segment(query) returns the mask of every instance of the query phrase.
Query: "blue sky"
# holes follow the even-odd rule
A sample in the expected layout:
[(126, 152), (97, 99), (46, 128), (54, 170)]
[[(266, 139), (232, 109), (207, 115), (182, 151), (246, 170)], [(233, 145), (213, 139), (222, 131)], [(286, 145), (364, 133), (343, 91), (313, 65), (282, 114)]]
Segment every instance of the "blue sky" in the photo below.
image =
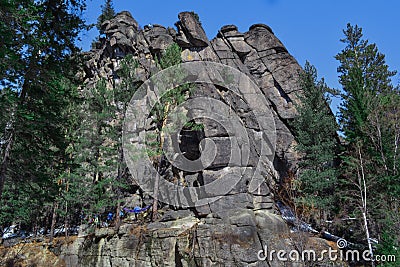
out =
[[(340, 88), (336, 71), (338, 63), (333, 57), (345, 46), (339, 41), (343, 36), (342, 30), (348, 22), (362, 26), (365, 38), (378, 45), (379, 50), (386, 55), (387, 63), (391, 70), (400, 70), (400, 22), (398, 18), (400, 11), (400, 1), (394, 0), (373, 1), (369, 0), (251, 0), (244, 1), (210, 0), (153, 0), (149, 1), (141, 0), (114, 0), (114, 6), (117, 12), (125, 10), (129, 10), (140, 25), (153, 24), (157, 23), (166, 26), (173, 26), (177, 19), (178, 13), (182, 11), (194, 11), (199, 14), (203, 26), (210, 39), (216, 36), (218, 29), (227, 24), (236, 24), (241, 32), (245, 32), (254, 23), (264, 23), (270, 26), (289, 51), (297, 60), (302, 67), (307, 60), (317, 67), (319, 77), (324, 77), (329, 87)], [(87, 10), (84, 16), (89, 23), (95, 23), (101, 9), (102, 1), (87, 0)], [(91, 42), (97, 34), (95, 29), (83, 36), (81, 45), (86, 51), (90, 46)], [(400, 82), (400, 77), (398, 74), (394, 80), (395, 85)]]

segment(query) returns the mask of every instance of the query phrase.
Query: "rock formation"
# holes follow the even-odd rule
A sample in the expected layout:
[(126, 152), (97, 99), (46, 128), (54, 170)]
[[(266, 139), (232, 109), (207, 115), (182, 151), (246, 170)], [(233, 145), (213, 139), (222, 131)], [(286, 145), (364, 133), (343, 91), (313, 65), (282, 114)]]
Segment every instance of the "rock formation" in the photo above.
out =
[[(137, 23), (127, 11), (118, 14), (115, 18), (103, 23), (102, 27), (106, 36), (96, 44), (96, 48), (86, 54), (87, 60), (84, 76), (87, 84), (94, 84), (100, 77), (108, 80), (112, 84), (118, 78), (116, 74), (121, 59), (131, 53), (139, 63), (137, 80), (144, 81), (158, 71), (155, 60), (170, 44), (177, 43), (182, 49), (182, 62), (201, 61), (209, 61), (221, 63), (232, 67), (247, 75), (260, 89), (259, 97), (266, 103), (265, 109), (272, 111), (276, 129), (276, 144), (275, 155), (269, 164), (272, 168), (272, 172), (256, 191), (248, 191), (248, 182), (245, 176), (234, 190), (219, 200), (210, 204), (189, 209), (167, 210), (160, 221), (141, 226), (133, 224), (125, 224), (116, 232), (112, 229), (99, 229), (92, 235), (82, 235), (72, 244), (64, 246), (61, 255), (68, 266), (281, 266), (282, 262), (276, 260), (269, 262), (258, 260), (258, 253), (266, 245), (271, 249), (284, 249), (288, 251), (296, 247), (296, 243), (276, 210), (274, 203), (273, 189), (276, 183), (297, 165), (298, 156), (293, 149), (295, 139), (288, 123), (296, 114), (295, 104), (297, 101), (296, 94), (299, 90), (297, 78), (302, 69), (269, 27), (263, 24), (252, 25), (246, 33), (240, 33), (235, 25), (222, 26), (216, 37), (209, 41), (197, 16), (192, 12), (179, 13), (179, 20), (175, 25), (177, 29), (156, 25), (147, 25), (140, 29)], [(255, 147), (251, 152), (249, 163), (245, 165), (229, 166), (229, 151), (225, 154), (229, 139), (229, 135), (211, 122), (204, 121), (203, 138), (213, 138), (218, 150), (217, 157), (207, 169), (196, 173), (184, 173), (184, 178), (189, 184), (213, 182), (226, 172), (231, 174), (247, 168), (253, 168), (251, 158), (261, 157)], [(229, 104), (245, 125), (250, 141), (256, 145), (258, 138), (263, 138), (262, 131), (258, 125), (252, 124), (253, 118), (243, 101), (232, 94), (226, 93), (223, 89), (211, 86), (199, 86), (193, 95), (211, 97)], [(198, 146), (200, 141), (191, 132), (181, 138), (185, 147)], [(329, 246), (322, 240), (313, 237), (314, 246), (325, 248)], [(294, 263), (286, 266), (306, 266)], [(311, 246), (305, 242), (304, 248)], [(187, 147), (188, 152), (195, 150)]]

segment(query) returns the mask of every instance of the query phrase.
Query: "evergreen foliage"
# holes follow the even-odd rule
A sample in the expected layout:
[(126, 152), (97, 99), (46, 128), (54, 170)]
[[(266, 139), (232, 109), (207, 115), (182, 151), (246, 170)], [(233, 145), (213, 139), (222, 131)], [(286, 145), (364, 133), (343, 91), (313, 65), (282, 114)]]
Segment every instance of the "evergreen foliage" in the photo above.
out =
[[(85, 215), (91, 216), (113, 210), (117, 206), (122, 191), (129, 187), (128, 172), (123, 158), (122, 147), (122, 126), (127, 105), (139, 85), (140, 85), (133, 76), (135, 70), (138, 65), (130, 54), (120, 62), (121, 66), (118, 73), (120, 83), (112, 85), (103, 79), (98, 81), (95, 85), (86, 87), (81, 99), (81, 103), (78, 107), (79, 113), (79, 123), (73, 135), (73, 157), (76, 168), (70, 177), (74, 180), (70, 199), (75, 199), (77, 207), (81, 206)], [(80, 203), (85, 203), (83, 207)]]
[(368, 105), (371, 106), (371, 98), (380, 93), (385, 94), (393, 91), (393, 87), (391, 83), (391, 78), (397, 73), (388, 69), (384, 55), (378, 52), (378, 49), (375, 44), (369, 44), (367, 40), (363, 39), (362, 29), (357, 26), (352, 26), (348, 24), (346, 30), (343, 31), (346, 37), (340, 41), (347, 45), (341, 52), (336, 55), (336, 59), (341, 63), (338, 69), (340, 75), (339, 80), (343, 87), (344, 92), (342, 96), (344, 103), (340, 109), (340, 120), (342, 127), (342, 131), (349, 140), (354, 140), (358, 137), (363, 136), (362, 131), (368, 115)]
[(399, 153), (398, 149), (400, 133), (399, 124), (399, 90), (391, 84), (391, 78), (397, 72), (390, 71), (385, 61), (385, 56), (379, 52), (375, 44), (371, 44), (363, 38), (362, 29), (357, 26), (348, 25), (344, 32), (345, 38), (341, 41), (347, 45), (335, 58), (341, 63), (338, 69), (340, 81), (343, 87), (343, 103), (340, 108), (339, 119), (346, 143), (346, 150), (342, 156), (343, 162), (342, 195), (346, 204), (346, 210), (359, 218), (364, 217), (364, 219), (359, 221), (368, 239), (369, 234), (378, 237), (386, 227), (387, 222), (382, 220), (382, 214), (392, 215), (393, 234), (398, 236), (399, 222), (398, 208), (399, 198)]
[[(190, 84), (186, 84), (175, 87), (169, 90), (161, 97), (160, 102), (155, 105), (153, 112), (156, 117), (156, 122), (158, 126), (159, 130), (162, 130), (163, 124), (167, 118), (169, 110), (177, 106), (185, 101), (191, 88)], [(175, 42), (163, 52), (158, 62), (158, 65), (162, 70), (174, 66), (173, 80), (177, 84), (181, 84), (186, 75), (180, 67), (179, 65), (182, 61), (181, 56), (181, 49)]]
[(58, 193), (57, 180), (65, 170), (66, 157), (65, 150), (68, 143), (65, 136), (67, 118), (64, 110), (74, 93), (74, 88), (66, 85), (72, 83), (77, 70), (75, 53), (79, 51), (75, 44), (79, 34), (85, 27), (81, 14), (86, 6), (83, 1), (66, 2), (62, 1), (6, 1), (1, 1), (0, 10), (1, 15), (0, 30), (4, 37), (0, 41), (3, 49), (0, 53), (1, 102), (0, 106), (1, 112), (0, 124), (2, 128), (0, 154), (0, 225), (13, 223), (45, 224), (51, 213), (51, 207)]
[[(314, 217), (332, 215), (356, 217), (353, 234), (343, 233), (356, 242), (368, 244), (370, 251), (374, 251), (370, 238), (378, 238), (382, 243), (375, 252), (381, 255), (399, 247), (398, 232), (400, 228), (399, 203), (399, 154), (398, 147), (400, 139), (399, 88), (392, 85), (391, 78), (397, 73), (390, 70), (385, 61), (385, 56), (379, 52), (375, 44), (371, 44), (363, 38), (362, 29), (348, 24), (344, 31), (345, 38), (341, 40), (346, 46), (335, 58), (341, 63), (338, 69), (340, 82), (343, 90), (340, 95), (343, 100), (338, 118), (339, 126), (327, 106), (330, 102), (328, 95), (330, 91), (322, 81), (317, 81), (316, 69), (306, 62), (305, 71), (300, 77), (302, 93), (299, 97), (301, 104), (296, 107), (300, 115), (293, 122), (298, 144), (295, 149), (303, 156), (299, 166), (299, 174), (294, 183), (296, 192), (293, 196), (301, 210), (317, 208)], [(335, 133), (339, 128), (344, 136), (340, 146)], [(337, 168), (339, 161), (341, 169)]]
[(300, 84), (303, 92), (298, 96), (301, 104), (297, 105), (298, 116), (294, 119), (293, 124), (298, 144), (295, 149), (302, 155), (302, 159), (299, 165), (300, 169), (296, 187), (300, 194), (296, 200), (300, 206), (319, 209), (321, 214), (326, 215), (335, 208), (337, 177), (337, 171), (335, 167), (336, 156), (338, 151), (338, 143), (337, 134), (338, 126), (332, 113), (329, 108), (330, 100), (328, 94), (333, 92), (326, 85), (323, 80), (317, 81), (317, 72), (315, 68), (307, 62), (304, 68), (304, 72), (300, 76)]
[(101, 25), (106, 21), (111, 19), (115, 17), (116, 14), (113, 5), (112, 0), (105, 0), (104, 6), (103, 4), (101, 7), (101, 13), (97, 20), (96, 28), (100, 31), (100, 35), (104, 33), (101, 28)]

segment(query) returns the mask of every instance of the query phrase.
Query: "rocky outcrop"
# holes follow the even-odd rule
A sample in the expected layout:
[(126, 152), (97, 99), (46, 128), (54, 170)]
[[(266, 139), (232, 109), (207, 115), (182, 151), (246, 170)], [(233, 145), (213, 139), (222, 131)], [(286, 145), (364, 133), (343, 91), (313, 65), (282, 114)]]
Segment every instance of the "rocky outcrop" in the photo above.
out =
[[(105, 228), (97, 230), (92, 234), (78, 237), (73, 243), (64, 245), (61, 256), (67, 266), (100, 266), (104, 267), (121, 266), (272, 266), (310, 266), (300, 260), (296, 262), (283, 262), (278, 260), (276, 253), (269, 256), (271, 251), (285, 250), (288, 254), (291, 250), (303, 251), (311, 248), (315, 249), (317, 255), (324, 249), (328, 250), (331, 244), (324, 240), (299, 234), (288, 233), (286, 226), (278, 216), (266, 211), (253, 211), (245, 209), (239, 209), (230, 211), (222, 217), (216, 214), (203, 219), (198, 219), (194, 217), (180, 217), (178, 211), (171, 217), (171, 221), (153, 223), (146, 225), (125, 224), (117, 231)], [(328, 259), (320, 261), (320, 266), (328, 266)], [(344, 266), (339, 264), (329, 266)]]
[(201, 26), (199, 19), (193, 12), (183, 12), (179, 14), (179, 22), (175, 23), (180, 31), (181, 36), (184, 35), (186, 40), (188, 40), (190, 44), (190, 47), (205, 47), (209, 45), (208, 39), (204, 30)]
[[(147, 25), (139, 30), (138, 24), (127, 11), (102, 24), (105, 35), (91, 52), (86, 53), (87, 61), (83, 75), (88, 85), (93, 84), (100, 78), (108, 79), (110, 86), (118, 81), (119, 61), (129, 53), (138, 61), (137, 79), (143, 82), (158, 71), (156, 60), (169, 45), (176, 42), (182, 49), (182, 62), (215, 62), (224, 64), (238, 70), (257, 85), (257, 91), (251, 100), (245, 99), (243, 89), (239, 87), (236, 94), (215, 85), (198, 85), (192, 94), (192, 98), (203, 96), (224, 102), (243, 123), (250, 145), (249, 160), (244, 163), (232, 151), (241, 151), (240, 142), (232, 140), (229, 128), (224, 128), (219, 124), (207, 119), (197, 121), (205, 126), (200, 132), (182, 131), (180, 140), (182, 149), (188, 158), (196, 159), (202, 148), (201, 139), (211, 139), (217, 150), (216, 157), (206, 169), (196, 172), (187, 172), (169, 169), (165, 173), (178, 172), (189, 186), (197, 186), (217, 181), (224, 177), (241, 176), (241, 180), (229, 193), (212, 203), (178, 211), (167, 210), (161, 222), (152, 223), (143, 227), (132, 224), (123, 225), (117, 232), (105, 229), (98, 230), (91, 235), (84, 235), (63, 249), (63, 257), (69, 266), (281, 266), (278, 261), (266, 262), (258, 260), (257, 253), (267, 245), (273, 249), (290, 249), (296, 247), (286, 225), (279, 216), (275, 208), (273, 190), (277, 182), (294, 169), (299, 158), (294, 150), (295, 140), (288, 122), (296, 116), (295, 104), (298, 100), (299, 87), (297, 81), (301, 68), (268, 26), (263, 24), (255, 24), (245, 33), (240, 33), (235, 25), (224, 25), (213, 40), (208, 39), (196, 14), (189, 12), (180, 13), (176, 29), (155, 25)], [(259, 125), (251, 109), (250, 104), (258, 105), (261, 111), (268, 111), (272, 116), (276, 133), (276, 146), (272, 157), (262, 159), (267, 169), (259, 174), (265, 179), (256, 189), (250, 190), (250, 177), (255, 170), (257, 160), (263, 156), (257, 145), (262, 140), (268, 140), (268, 125)], [(227, 111), (222, 120), (230, 121), (231, 115)], [(326, 248), (327, 244), (320, 240), (316, 243)]]
[[(263, 94), (259, 96), (265, 99), (274, 115), (277, 134), (276, 158), (275, 167), (282, 175), (296, 164), (297, 155), (293, 152), (294, 138), (287, 122), (296, 115), (294, 103), (298, 101), (296, 95), (299, 90), (297, 82), (297, 75), (302, 69), (284, 46), (276, 37), (269, 26), (262, 24), (255, 24), (245, 33), (240, 33), (235, 25), (223, 26), (216, 37), (209, 42), (196, 15), (192, 12), (184, 12), (179, 14), (179, 20), (176, 24), (177, 30), (159, 25), (146, 25), (143, 30), (137, 30), (137, 23), (128, 12), (121, 12), (113, 19), (102, 24), (106, 37), (102, 39), (98, 49), (88, 52), (85, 76), (88, 84), (101, 77), (111, 81), (117, 77), (118, 63), (121, 58), (128, 54), (132, 54), (140, 63), (138, 72), (144, 74), (139, 78), (144, 81), (153, 73), (157, 71), (154, 59), (159, 56), (161, 51), (174, 42), (182, 47), (182, 62), (199, 61), (211, 61), (225, 64), (235, 68), (249, 76), (252, 80), (256, 82)], [(196, 95), (215, 95), (215, 89), (206, 88)]]

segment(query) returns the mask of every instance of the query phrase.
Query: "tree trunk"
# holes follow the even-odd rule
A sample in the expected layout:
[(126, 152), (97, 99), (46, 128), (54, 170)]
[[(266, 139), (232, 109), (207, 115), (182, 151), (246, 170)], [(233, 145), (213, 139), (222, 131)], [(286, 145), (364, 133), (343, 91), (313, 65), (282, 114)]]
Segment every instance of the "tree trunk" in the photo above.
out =
[(162, 154), (163, 145), (164, 141), (164, 137), (163, 130), (166, 124), (167, 120), (167, 115), (169, 111), (170, 105), (167, 101), (164, 114), (164, 118), (162, 120), (162, 124), (160, 132), (160, 147), (161, 153), (158, 164), (157, 171), (158, 173), (155, 178), (153, 195), (154, 199), (153, 198), (152, 217), (152, 221), (156, 220), (158, 216), (158, 196), (159, 192), (160, 172), (161, 164), (163, 159)]
[[(367, 188), (365, 174), (363, 164), (364, 164), (360, 146), (359, 148), (358, 146), (358, 151), (360, 163), (360, 166), (361, 174), (359, 178), (359, 183), (360, 193), (362, 208), (363, 219), (366, 236), (371, 259), (373, 258), (373, 251), (369, 230), (367, 216), (367, 210), (368, 212), (367, 205)], [(375, 265), (374, 261), (371, 261), (371, 267), (375, 267)]]
[[(152, 215), (152, 221), (154, 221), (157, 219), (158, 215), (158, 203), (159, 185), (159, 181), (160, 177), (159, 173), (160, 171), (160, 167), (159, 168), (158, 166), (158, 173), (156, 176), (154, 184), (154, 189), (153, 194), (154, 200), (153, 198)], [(161, 161), (162, 157), (160, 157), (159, 164), (159, 166), (160, 166), (161, 165)]]
[[(117, 200), (116, 214), (115, 219), (115, 226), (116, 230), (118, 230), (120, 226), (121, 222), (120, 211), (121, 213), (121, 203), (120, 199), (122, 194), (119, 185), (116, 190), (118, 199)], [(122, 169), (123, 169), (124, 160), (124, 156), (122, 147), (120, 145), (119, 150), (119, 159), (117, 181), (117, 185), (121, 180), (125, 173)]]
[[(372, 244), (370, 238), (369, 228), (368, 227), (367, 216), (365, 212), (362, 212), (363, 214), (364, 227), (366, 232), (366, 234), (368, 245), (369, 250), (370, 254), (370, 257), (373, 258), (373, 251)], [(371, 261), (371, 266), (374, 267), (375, 267), (375, 265), (374, 261)]]
[[(20, 107), (24, 104), (26, 96), (30, 86), (31, 82), (30, 78), (34, 76), (33, 71), (36, 65), (36, 59), (29, 60), (30, 61), (27, 73), (25, 74), (24, 81), (19, 98), (19, 101), (17, 101), (14, 112), (11, 114), (14, 118), (11, 119), (12, 124), (11, 127), (11, 132), (7, 142), (7, 145), (1, 162), (0, 171), (0, 200), (2, 199), (2, 195), (4, 188), (5, 181), (8, 168), (9, 159), (15, 137), (15, 131), (14, 127), (15, 125), (15, 121), (14, 113), (18, 111), (19, 107)], [(35, 49), (33, 53), (38, 53)]]
[(55, 227), (56, 223), (56, 219), (57, 217), (56, 212), (58, 208), (58, 204), (55, 200), (53, 207), (52, 218), (50, 232), (50, 237), (49, 242), (51, 243), (53, 240)]
[(120, 212), (121, 210), (121, 204), (118, 198), (117, 208), (116, 209), (115, 225), (115, 230), (116, 228), (117, 232), (121, 224)]
[(0, 169), (0, 200), (2, 199), (2, 195), (6, 178), (9, 160), (10, 154), (14, 140), (14, 130), (12, 130), (8, 139), (7, 143), (1, 164)]
[[(64, 221), (65, 227), (65, 237), (67, 241), (68, 241), (69, 232), (68, 234), (69, 225), (68, 202), (66, 199), (65, 204), (65, 223)], [(71, 170), (69, 166), (67, 169), (67, 173), (68, 175), (65, 180), (65, 190), (68, 194), (69, 188), (69, 179), (71, 174)], [(70, 160), (72, 160), (72, 154), (70, 154), (69, 157)]]
[(65, 213), (65, 219), (64, 223), (65, 233), (65, 237), (67, 241), (68, 239), (69, 234), (68, 231), (69, 226), (68, 213), (68, 202), (66, 202)]
[(396, 130), (395, 135), (394, 145), (393, 162), (393, 175), (397, 175), (397, 159), (398, 147), (400, 139), (400, 132), (399, 134)]

